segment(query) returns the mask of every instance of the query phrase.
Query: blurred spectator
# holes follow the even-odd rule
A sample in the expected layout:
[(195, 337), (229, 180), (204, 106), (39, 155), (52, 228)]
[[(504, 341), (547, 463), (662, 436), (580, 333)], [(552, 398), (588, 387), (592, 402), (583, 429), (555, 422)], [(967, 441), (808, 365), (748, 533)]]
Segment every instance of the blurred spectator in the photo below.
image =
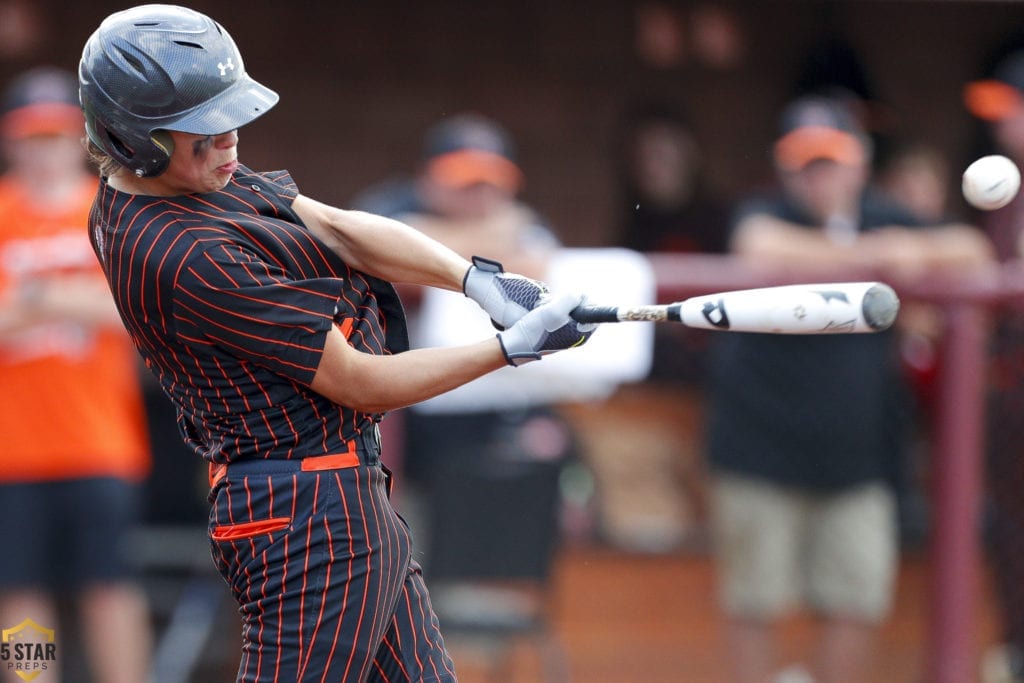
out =
[[(915, 141), (893, 141), (884, 159), (879, 163), (876, 175), (878, 188), (893, 201), (899, 203), (922, 224), (938, 224), (954, 220), (949, 199), (950, 182), (952, 178), (950, 161), (942, 151), (930, 143)], [(902, 333), (903, 357), (923, 398), (931, 402), (930, 390), (937, 367), (937, 352), (935, 348), (941, 341), (941, 314), (937, 307), (918, 304), (901, 311), (900, 326)]]
[[(950, 161), (940, 149), (926, 142), (891, 140), (888, 153), (877, 165), (876, 177), (878, 188), (892, 200), (900, 204), (922, 224), (938, 224), (952, 220), (949, 197), (950, 184), (952, 178)], [(935, 397), (934, 392), (942, 330), (942, 316), (940, 307), (918, 304), (905, 306), (899, 318), (901, 337), (901, 357), (925, 413), (933, 408)]]
[[(909, 398), (896, 362), (894, 331), (867, 335), (801, 336), (731, 334), (715, 337), (708, 443), (712, 480), (712, 516), (734, 679), (740, 683), (764, 683), (779, 666), (772, 644), (774, 623), (789, 610), (801, 605), (821, 616), (820, 640), (807, 666), (817, 683), (854, 683), (868, 679), (877, 628), (889, 612), (898, 557), (896, 504), (890, 482), (906, 447)], [(781, 132), (773, 148), (779, 187), (773, 195), (749, 198), (738, 206), (731, 234), (731, 249), (754, 267), (780, 272), (816, 270), (833, 277), (858, 272), (893, 281), (932, 274), (941, 268), (965, 268), (987, 259), (985, 239), (964, 225), (916, 229), (914, 217), (869, 186), (872, 146), (862, 127), (840, 100), (805, 95), (783, 110)]]
[[(617, 244), (640, 252), (723, 253), (726, 249), (727, 206), (707, 187), (702, 151), (687, 115), (678, 107), (663, 102), (650, 102), (641, 104), (627, 112), (618, 135), (615, 152), (618, 161), (619, 207)], [(671, 384), (693, 385), (701, 378), (709, 333), (673, 326), (659, 326), (655, 331), (655, 355), (650, 379)]]
[[(578, 444), (576, 422), (591, 419), (581, 407), (607, 399), (621, 383), (635, 382), (650, 372), (652, 326), (620, 325), (603, 330), (602, 338), (584, 360), (552, 363), (514, 373), (499, 372), (406, 410), (408, 480), (422, 489), (433, 528), (441, 527), (440, 516), (475, 516), (473, 537), (455, 552), (450, 534), (432, 540), (427, 532), (425, 571), (438, 573), (441, 550), (448, 574), (459, 562), (464, 570), (508, 556), (511, 548), (522, 547), (524, 552), (504, 562), (510, 569), (525, 562), (546, 570), (556, 546), (561, 511), (564, 531), (586, 538), (593, 529), (592, 503), (609, 497), (591, 498), (589, 483), (599, 466), (592, 443)], [(444, 118), (426, 132), (419, 168), (413, 176), (384, 181), (355, 199), (358, 208), (399, 218), (466, 256), (483, 254), (502, 262), (506, 269), (544, 280), (555, 292), (562, 288), (588, 292), (596, 300), (646, 301), (654, 297), (654, 277), (649, 262), (631, 249), (563, 248), (554, 230), (520, 197), (524, 182), (512, 137), (499, 123), (469, 111)], [(449, 330), (493, 330), (491, 323), (460, 294), (426, 290), (409, 321), (414, 344), (444, 346), (456, 341)], [(474, 503), (459, 491), (467, 487), (492, 497), (469, 512)], [(581, 451), (587, 455), (587, 464), (574, 460)], [(559, 492), (560, 481), (576, 483)], [(510, 516), (509, 508), (530, 512)]]
[(144, 414), (136, 369), (136, 356), (124, 330), (86, 234), (87, 217), (98, 182), (85, 166), (84, 123), (77, 101), (77, 78), (63, 71), (42, 66), (18, 76), (6, 90), (0, 127), (6, 170), (0, 184), (0, 392), (6, 399), (0, 422), (5, 444), (0, 453), (0, 519), (5, 520), (4, 544), (8, 551), (0, 565), (0, 624), (6, 630), (28, 619), (60, 633), (57, 598), (72, 597), (92, 675), (95, 681), (137, 683), (147, 678), (150, 631), (144, 595), (133, 583), (126, 537), (138, 517), (138, 488), (150, 465)]
[(951, 178), (951, 163), (944, 153), (935, 146), (924, 142), (906, 142), (894, 146), (880, 165), (877, 176), (880, 189), (896, 201), (902, 204), (919, 220), (926, 223), (940, 223), (949, 219), (949, 194)]
[[(451, 600), (444, 579), (502, 574), (495, 564), (506, 564), (504, 572), (546, 578), (557, 540), (560, 471), (574, 455), (575, 437), (570, 426), (545, 400), (521, 396), (515, 389), (490, 388), (486, 378), (438, 400), (425, 402), (406, 411), (405, 464), (407, 480), (423, 495), (426, 544), (425, 573), (434, 579), (432, 594), (443, 625), (458, 608)], [(357, 208), (400, 219), (466, 256), (485, 255), (501, 262), (506, 270), (545, 280), (549, 260), (559, 245), (558, 237), (518, 196), (524, 181), (510, 134), (496, 122), (473, 112), (445, 117), (426, 132), (421, 165), (415, 177), (386, 181), (353, 200)], [(425, 344), (428, 331), (442, 326), (439, 319), (425, 320), (450, 304), (433, 298), (410, 317), (413, 346)], [(480, 612), (482, 604), (467, 606)]]
[(651, 101), (638, 104), (625, 114), (616, 143), (618, 163), (619, 201), (621, 214), (618, 218), (618, 241), (622, 246), (644, 252), (721, 252), (725, 250), (726, 207), (706, 185), (703, 154), (688, 116), (680, 107), (664, 102)]
[(421, 165), (414, 177), (401, 177), (383, 182), (363, 192), (354, 202), (360, 209), (410, 222), (422, 231), (441, 241), (461, 254), (496, 254), (502, 259), (505, 270), (536, 277), (543, 276), (550, 251), (560, 245), (557, 237), (538, 214), (518, 198), (524, 183), (523, 173), (515, 161), (515, 145), (508, 131), (494, 122), (476, 113), (465, 113), (446, 117), (425, 134)]
[[(890, 139), (887, 154), (876, 165), (877, 187), (893, 201), (899, 203), (922, 224), (938, 224), (952, 220), (949, 198), (951, 176), (950, 161), (940, 149), (926, 142)], [(906, 302), (898, 320), (900, 356), (903, 368), (914, 394), (919, 411), (914, 420), (921, 443), (925, 443), (934, 426), (932, 419), (938, 396), (936, 392), (944, 321), (941, 306)], [(927, 448), (919, 448), (898, 472), (894, 482), (900, 507), (902, 546), (908, 547), (925, 539), (927, 531), (928, 504), (926, 483), (928, 467)]]
[[(995, 316), (989, 387), (987, 475), (991, 508), (990, 547), (998, 605), (1002, 607), (1003, 644), (986, 653), (983, 678), (986, 683), (1024, 681), (1024, 554), (1020, 551), (1024, 536), (1024, 497), (1021, 492), (1024, 476), (1021, 417), (1024, 412), (1024, 307), (1019, 303), (1008, 303), (1000, 308)], [(1021, 166), (1024, 162), (1024, 48), (1006, 53), (987, 77), (968, 84), (964, 92), (967, 109), (985, 126), (987, 145), (979, 154), (1003, 153)], [(1024, 253), (1024, 199), (1019, 195), (1004, 208), (978, 215), (992, 241), (998, 258), (1002, 262), (1017, 262)]]
[[(606, 511), (609, 540), (626, 549), (653, 552), (673, 551), (695, 532), (703, 508), (702, 469), (704, 459), (699, 426), (703, 418), (707, 347), (712, 333), (668, 324), (654, 326), (653, 363), (645, 382), (622, 388), (606, 407), (609, 421), (626, 420), (650, 438), (633, 456), (628, 500)], [(615, 244), (644, 253), (723, 253), (726, 249), (727, 205), (708, 184), (703, 150), (688, 112), (680, 105), (660, 99), (646, 99), (626, 109), (614, 134), (613, 157), (616, 184)], [(625, 487), (625, 477), (607, 483), (603, 500), (612, 502), (616, 491)], [(645, 491), (638, 500), (636, 490)]]

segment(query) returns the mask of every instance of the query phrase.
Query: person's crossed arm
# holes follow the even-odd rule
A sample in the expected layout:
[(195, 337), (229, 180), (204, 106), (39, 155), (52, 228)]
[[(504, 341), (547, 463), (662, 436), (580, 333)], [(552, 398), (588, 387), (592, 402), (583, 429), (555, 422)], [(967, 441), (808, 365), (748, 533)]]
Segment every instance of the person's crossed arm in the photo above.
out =
[(955, 223), (924, 227), (891, 225), (855, 234), (845, 241), (832, 240), (824, 228), (808, 228), (771, 215), (754, 213), (738, 223), (732, 239), (732, 251), (761, 265), (806, 265), (811, 267), (869, 269), (883, 276), (892, 276), (904, 279), (932, 276), (938, 273), (961, 272), (990, 265), (994, 259), (991, 245), (982, 232), (970, 225)]

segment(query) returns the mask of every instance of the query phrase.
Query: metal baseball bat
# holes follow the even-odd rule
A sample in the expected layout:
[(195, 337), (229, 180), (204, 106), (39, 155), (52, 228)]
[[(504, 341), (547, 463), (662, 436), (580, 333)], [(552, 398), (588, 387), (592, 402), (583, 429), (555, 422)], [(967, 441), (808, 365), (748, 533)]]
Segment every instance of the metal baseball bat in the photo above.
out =
[(583, 305), (573, 310), (570, 315), (579, 322), (594, 323), (638, 321), (673, 322), (696, 328), (725, 331), (785, 334), (822, 334), (879, 332), (889, 328), (896, 319), (899, 309), (899, 298), (889, 285), (879, 282), (841, 282), (835, 283), (790, 285), (731, 291), (692, 297), (675, 303), (629, 307)]

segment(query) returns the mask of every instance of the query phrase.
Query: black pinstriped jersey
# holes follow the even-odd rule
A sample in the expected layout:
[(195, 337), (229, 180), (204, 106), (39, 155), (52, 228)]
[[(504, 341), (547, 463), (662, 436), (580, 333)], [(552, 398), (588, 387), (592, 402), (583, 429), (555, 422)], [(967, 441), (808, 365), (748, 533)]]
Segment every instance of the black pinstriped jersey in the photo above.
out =
[(397, 353), (408, 348), (404, 313), (393, 286), (350, 267), (308, 232), (290, 206), (299, 191), (287, 172), (257, 173), (240, 166), (227, 186), (219, 192), (173, 197), (154, 197), (123, 194), (102, 181), (90, 216), (90, 235), (123, 320), (142, 357), (176, 407), (185, 439), (203, 458), (220, 463), (256, 458), (295, 458), (337, 452), (376, 416), (339, 406), (308, 388), (318, 365), (328, 330), (337, 323), (355, 348), (373, 354)]

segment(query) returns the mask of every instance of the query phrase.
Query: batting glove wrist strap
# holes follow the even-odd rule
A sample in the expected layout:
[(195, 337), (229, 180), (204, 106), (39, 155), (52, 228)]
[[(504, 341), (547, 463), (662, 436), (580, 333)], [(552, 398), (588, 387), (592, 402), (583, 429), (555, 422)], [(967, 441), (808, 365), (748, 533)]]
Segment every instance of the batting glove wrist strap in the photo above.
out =
[(570, 316), (570, 312), (584, 301), (585, 297), (566, 293), (549, 298), (544, 298), (539, 306), (525, 315), (511, 327), (497, 335), (507, 362), (511, 365), (518, 366), (540, 358), (545, 355), (584, 344), (596, 328), (594, 324), (582, 325), (574, 321)]
[(541, 296), (548, 291), (546, 286), (542, 283), (520, 275), (504, 272), (501, 264), (492, 260), (474, 256), (463, 280), (463, 290), (466, 296), (472, 299), (490, 316), (495, 327), (500, 330), (505, 330), (511, 327), (528, 312), (538, 305)]

